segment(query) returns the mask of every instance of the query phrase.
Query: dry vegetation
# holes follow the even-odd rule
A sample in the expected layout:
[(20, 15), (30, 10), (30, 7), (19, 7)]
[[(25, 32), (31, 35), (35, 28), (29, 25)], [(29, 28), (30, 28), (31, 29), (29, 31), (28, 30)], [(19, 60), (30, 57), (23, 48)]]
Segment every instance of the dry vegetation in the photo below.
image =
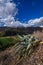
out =
[(43, 42), (43, 31), (39, 32), (41, 31), (35, 31), (33, 32), (35, 33), (31, 34), (37, 38), (41, 39)]
[[(43, 32), (42, 35), (41, 35), (41, 32), (37, 32), (31, 35), (22, 35), (22, 36), (18, 35), (17, 36), (0, 37), (0, 42), (2, 43), (0, 44), (1, 45), (0, 48), (1, 48), (1, 51), (0, 51), (0, 65), (43, 65), (43, 44), (39, 44), (42, 38), (43, 39)], [(7, 47), (6, 47), (6, 44), (7, 44)], [(9, 48), (8, 45), (9, 45)], [(4, 50), (3, 50), (4, 47)], [(40, 36), (39, 35), (40, 34)], [(40, 36), (41, 36), (41, 37)], [(2, 47), (2, 48), (1, 48)]]
[[(36, 28), (32, 27), (34, 28), (30, 27), (28, 28), (25, 29), (25, 28), (18, 29), (20, 28), (15, 29), (13, 28), (0, 28), (0, 65), (43, 65), (43, 29), (38, 27)], [(39, 43), (42, 42), (42, 44)], [(30, 34), (27, 33), (32, 33)], [(24, 34), (25, 32), (25, 36)], [(33, 31), (34, 31), (34, 32), (33, 33)], [(28, 34), (28, 35), (27, 36), (27, 34)], [(12, 35), (13, 35), (13, 36), (12, 37)]]

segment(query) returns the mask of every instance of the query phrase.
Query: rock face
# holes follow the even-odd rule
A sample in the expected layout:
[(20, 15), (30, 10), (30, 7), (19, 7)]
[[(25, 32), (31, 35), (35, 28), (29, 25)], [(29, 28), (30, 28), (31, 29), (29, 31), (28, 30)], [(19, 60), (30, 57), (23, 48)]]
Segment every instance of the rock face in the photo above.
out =
[(14, 52), (14, 47), (7, 49), (4, 51), (0, 52), (0, 65), (43, 65), (43, 45), (41, 44), (40, 44), (31, 55), (26, 58), (16, 59), (18, 58), (16, 57), (20, 58), (18, 57), (20, 56), (16, 56), (20, 54), (14, 55), (16, 54), (14, 54), (16, 50)]

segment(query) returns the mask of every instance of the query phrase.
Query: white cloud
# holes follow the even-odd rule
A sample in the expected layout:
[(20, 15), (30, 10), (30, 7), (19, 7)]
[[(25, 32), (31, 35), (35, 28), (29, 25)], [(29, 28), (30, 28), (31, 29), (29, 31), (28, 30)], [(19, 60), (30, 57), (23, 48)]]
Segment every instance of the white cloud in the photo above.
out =
[(14, 21), (6, 23), (5, 22), (4, 26), (13, 27), (22, 27), (24, 25), (18, 21), (16, 21), (12, 22)]
[(15, 3), (11, 3), (10, 0), (2, 0), (4, 1), (0, 0), (1, 1), (0, 4), (1, 2), (0, 7), (0, 18), (4, 18), (10, 15), (15, 16), (17, 14), (17, 10), (16, 5)]
[(14, 17), (10, 16), (6, 17), (8, 18), (2, 19), (0, 21), (1, 22), (5, 23), (4, 24), (4, 26), (13, 27), (25, 27), (34, 26), (38, 26), (43, 27), (43, 17), (36, 19), (27, 21), (29, 22), (27, 23), (22, 23), (19, 21), (15, 21)]
[(35, 26), (43, 27), (43, 17), (39, 17), (41, 18), (32, 19), (27, 22), (29, 23), (24, 23), (16, 22), (16, 24), (18, 24), (19, 27), (21, 23), (21, 26), (26, 27), (32, 26), (37, 27)]
[(38, 18), (28, 21), (29, 26), (42, 26), (43, 24), (43, 17), (39, 17), (41, 18)]
[(22, 23), (19, 21), (15, 21), (15, 19), (14, 19), (16, 15), (18, 12), (18, 10), (15, 3), (9, 1), (13, 1), (11, 0), (0, 0), (0, 26), (2, 26), (3, 24), (3, 26), (16, 27), (23, 27), (21, 26), (25, 27), (34, 26), (38, 26), (43, 27), (43, 17), (38, 18), (29, 20), (28, 23)]
[[(14, 17), (15, 17), (18, 12), (18, 10), (15, 3), (9, 1), (13, 1), (11, 0), (0, 0), (0, 23), (5, 23), (2, 25), (5, 26), (12, 26), (12, 25), (15, 21)], [(1, 24), (0, 25), (1, 27)]]
[(12, 1), (13, 0), (0, 0), (0, 3), (3, 3), (4, 5), (4, 3)]

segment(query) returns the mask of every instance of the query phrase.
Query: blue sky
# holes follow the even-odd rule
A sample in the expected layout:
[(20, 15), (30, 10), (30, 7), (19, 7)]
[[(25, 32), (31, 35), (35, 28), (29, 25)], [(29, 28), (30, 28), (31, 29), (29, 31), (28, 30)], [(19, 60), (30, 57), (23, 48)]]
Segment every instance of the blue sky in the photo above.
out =
[(24, 22), (29, 20), (32, 19), (38, 18), (43, 16), (43, 0), (14, 0), (12, 1), (18, 4), (19, 2), (18, 9), (19, 9), (17, 17), (20, 21)]
[(38, 26), (43, 27), (43, 0), (0, 0), (0, 28), (2, 26), (15, 27), (25, 27), (34, 26)]

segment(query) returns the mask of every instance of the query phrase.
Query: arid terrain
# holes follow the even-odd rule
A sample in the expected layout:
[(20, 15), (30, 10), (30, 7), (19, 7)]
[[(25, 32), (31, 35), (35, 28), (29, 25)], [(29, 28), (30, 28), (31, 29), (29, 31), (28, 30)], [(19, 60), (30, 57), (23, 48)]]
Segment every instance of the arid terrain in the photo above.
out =
[[(29, 56), (27, 58), (22, 58), (18, 60), (17, 58), (17, 56), (14, 56), (14, 54), (15, 52), (14, 52), (14, 48), (13, 49), (11, 48), (4, 51), (0, 52), (0, 65), (43, 65), (43, 45), (39, 45), (35, 50), (35, 51)], [(19, 55), (17, 54), (17, 55)], [(15, 50), (16, 51), (16, 50)]]
[[(3, 28), (2, 29), (0, 28), (1, 31), (0, 31), (0, 34), (2, 34), (2, 35), (0, 36), (0, 65), (43, 65), (43, 28), (35, 28), (33, 29), (31, 28), (32, 29), (31, 32), (29, 32), (30, 28), (28, 29), (28, 32), (27, 32), (27, 30), (26, 31), (24, 30), (24, 32), (22, 33), (22, 31), (21, 31), (21, 34), (19, 35), (16, 33), (17, 35), (15, 35), (14, 31), (15, 31), (15, 29), (13, 29), (13, 33), (12, 30), (10, 29), (10, 32), (8, 31), (9, 30), (4, 28), (4, 29)], [(38, 45), (36, 41), (35, 44), (37, 44), (37, 45), (35, 45), (33, 44), (34, 43), (34, 39), (36, 40), (37, 38), (39, 41), (38, 41)], [(6, 34), (8, 34), (7, 36), (6, 35), (4, 36), (6, 29), (8, 32)], [(31, 46), (31, 43), (33, 44), (33, 46)], [(40, 42), (42, 42), (41, 44)], [(16, 31), (18, 31), (16, 30)], [(24, 35), (24, 34), (26, 34)], [(30, 40), (32, 40), (30, 41)], [(20, 30), (19, 30), (20, 31)], [(1, 32), (2, 32), (2, 33)], [(4, 33), (3, 32), (4, 32)], [(20, 33), (20, 32), (19, 33)], [(24, 33), (25, 32), (25, 33)], [(28, 32), (29, 32), (29, 33)], [(3, 34), (2, 34), (3, 33)], [(9, 33), (9, 34), (8, 33)], [(11, 34), (10, 34), (11, 33)], [(10, 34), (10, 35), (9, 34)], [(32, 39), (31, 39), (32, 38)], [(32, 39), (33, 39), (33, 40)], [(31, 41), (32, 41), (32, 42)], [(30, 43), (31, 42), (31, 43)]]

